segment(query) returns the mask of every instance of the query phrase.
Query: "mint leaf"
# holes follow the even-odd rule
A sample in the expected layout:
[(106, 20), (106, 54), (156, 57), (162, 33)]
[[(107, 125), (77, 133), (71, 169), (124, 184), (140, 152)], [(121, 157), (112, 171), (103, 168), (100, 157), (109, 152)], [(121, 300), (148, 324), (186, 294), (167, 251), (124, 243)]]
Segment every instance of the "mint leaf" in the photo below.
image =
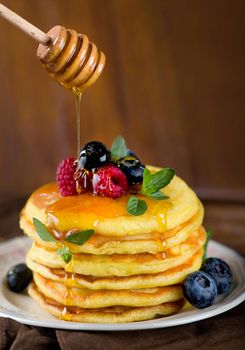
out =
[(62, 259), (67, 263), (69, 263), (72, 257), (72, 255), (68, 247), (63, 247), (61, 248), (60, 248), (57, 250), (57, 254), (60, 255), (61, 255)]
[(213, 234), (212, 230), (211, 229), (207, 229), (206, 233), (207, 233), (206, 241), (204, 247), (204, 251), (202, 260), (203, 262), (206, 258), (207, 253), (207, 249), (209, 241), (211, 238)]
[(147, 193), (149, 189), (149, 185), (151, 176), (151, 172), (146, 168), (144, 168), (143, 177), (143, 181), (141, 191), (142, 195), (143, 194)]
[(77, 232), (66, 237), (68, 238), (64, 239), (69, 242), (77, 245), (81, 245), (85, 243), (93, 234), (95, 231), (91, 229), (90, 230), (86, 230)]
[(171, 168), (165, 168), (155, 173), (151, 174), (151, 172), (146, 168), (144, 169), (143, 178), (143, 183), (142, 185), (141, 194), (159, 200), (170, 198), (161, 193), (160, 190), (169, 184), (175, 174), (175, 170)]
[(175, 170), (171, 168), (165, 168), (153, 174), (151, 174), (150, 182), (150, 186), (153, 191), (153, 192), (158, 191), (158, 190), (163, 188), (169, 184), (175, 174)]
[(127, 209), (128, 213), (132, 215), (137, 216), (141, 215), (145, 213), (147, 209), (147, 205), (145, 201), (140, 199), (135, 196), (131, 196), (128, 201)]
[(150, 197), (154, 199), (159, 200), (169, 199), (169, 196), (164, 195), (161, 191), (160, 191), (147, 195)]
[(33, 218), (33, 221), (36, 231), (41, 239), (44, 241), (51, 242), (57, 242), (57, 241), (50, 233), (46, 228), (44, 224), (42, 222), (35, 218)]
[(115, 161), (119, 159), (127, 156), (128, 152), (128, 151), (125, 140), (124, 139), (120, 134), (114, 141), (111, 147), (111, 152), (112, 160)]

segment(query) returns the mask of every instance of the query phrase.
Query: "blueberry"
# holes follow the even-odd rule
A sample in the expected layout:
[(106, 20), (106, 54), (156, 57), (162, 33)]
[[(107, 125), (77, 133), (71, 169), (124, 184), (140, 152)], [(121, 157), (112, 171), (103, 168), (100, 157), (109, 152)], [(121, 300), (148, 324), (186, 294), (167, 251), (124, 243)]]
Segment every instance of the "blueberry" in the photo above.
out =
[(111, 158), (111, 153), (103, 143), (97, 141), (93, 141), (88, 143), (82, 148), (80, 152), (79, 163), (80, 168), (85, 168), (89, 170), (103, 166), (110, 162)]
[(184, 296), (189, 302), (191, 304), (195, 307), (200, 309), (205, 308), (213, 304), (216, 296), (217, 296), (217, 287), (215, 282), (213, 278), (208, 274), (202, 271), (198, 271), (192, 273), (188, 275), (184, 282), (182, 287)]
[(231, 270), (229, 266), (226, 262), (221, 259), (217, 258), (210, 258), (206, 259), (201, 268), (201, 270), (205, 271), (207, 273), (212, 276), (215, 281), (217, 286), (217, 290), (218, 294), (226, 293), (230, 288), (232, 283), (232, 274)]
[(32, 278), (32, 271), (23, 263), (14, 266), (10, 268), (10, 269), (7, 273), (7, 283), (10, 290), (19, 293), (17, 292), (22, 292), (28, 285), (31, 282)]
[(126, 156), (126, 157), (119, 159), (116, 163), (116, 164), (123, 172), (126, 175), (129, 185), (137, 185), (142, 183), (143, 179), (143, 174), (145, 166), (140, 162), (140, 160), (134, 157), (130, 156)]
[(138, 159), (138, 158), (135, 152), (130, 149), (127, 149), (127, 156), (130, 156), (135, 158)]

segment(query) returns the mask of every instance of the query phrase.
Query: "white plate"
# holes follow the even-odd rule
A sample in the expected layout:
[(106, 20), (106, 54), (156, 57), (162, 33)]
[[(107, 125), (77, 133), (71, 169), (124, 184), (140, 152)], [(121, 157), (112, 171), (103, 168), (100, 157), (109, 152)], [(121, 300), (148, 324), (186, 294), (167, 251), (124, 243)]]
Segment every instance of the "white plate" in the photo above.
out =
[(204, 319), (220, 314), (236, 306), (240, 303), (245, 300), (245, 278), (244, 259), (234, 251), (225, 246), (214, 241), (210, 241), (208, 251), (208, 256), (213, 256), (223, 258), (230, 266), (232, 270), (234, 278), (233, 288), (229, 294), (218, 298), (217, 302), (210, 307), (202, 310), (192, 308), (191, 310), (179, 312), (178, 314), (148, 321), (143, 321), (131, 323), (111, 324), (78, 323), (59, 320), (55, 318), (44, 310), (33, 300), (26, 294), (17, 294), (12, 292), (7, 288), (5, 276), (9, 268), (17, 263), (24, 262), (26, 253), (31, 243), (27, 237), (21, 237), (0, 244), (0, 315), (11, 318), (28, 325), (45, 327), (62, 329), (79, 330), (114, 331), (148, 329), (170, 327), (185, 324)]

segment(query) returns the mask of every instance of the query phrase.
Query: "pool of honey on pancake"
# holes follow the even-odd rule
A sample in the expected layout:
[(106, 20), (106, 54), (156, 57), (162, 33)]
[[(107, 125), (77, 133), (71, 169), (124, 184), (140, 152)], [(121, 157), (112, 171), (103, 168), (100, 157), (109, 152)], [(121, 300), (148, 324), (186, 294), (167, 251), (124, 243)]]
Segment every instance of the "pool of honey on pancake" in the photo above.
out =
[(44, 223), (54, 227), (56, 230), (66, 233), (75, 229), (79, 230), (95, 228), (96, 232), (104, 236), (130, 236), (147, 233), (160, 232), (162, 233), (170, 229), (175, 228), (190, 219), (198, 210), (200, 206), (200, 202), (194, 193), (183, 180), (175, 176), (169, 185), (165, 187), (164, 193), (169, 196), (169, 200), (159, 201), (143, 196), (149, 208), (144, 215), (138, 216), (132, 216), (127, 211), (127, 201), (131, 195), (125, 195), (115, 200), (86, 193), (78, 196), (62, 197), (59, 192), (55, 183), (45, 185), (33, 193), (26, 205), (22, 214), (32, 222), (33, 217), (35, 217)]

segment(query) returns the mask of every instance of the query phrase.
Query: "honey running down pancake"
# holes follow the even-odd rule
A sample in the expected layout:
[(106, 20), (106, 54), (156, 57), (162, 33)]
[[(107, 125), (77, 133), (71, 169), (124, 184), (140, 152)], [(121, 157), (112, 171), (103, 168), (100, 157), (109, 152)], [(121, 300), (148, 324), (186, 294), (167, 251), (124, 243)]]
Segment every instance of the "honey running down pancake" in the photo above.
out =
[[(164, 188), (164, 194), (170, 197), (166, 200), (158, 201), (144, 196), (143, 199), (147, 202), (148, 208), (147, 212), (140, 216), (132, 216), (127, 211), (127, 204), (130, 194), (125, 195), (117, 199), (112, 200), (111, 198), (97, 196), (89, 193), (85, 193), (79, 196), (62, 197), (58, 190), (56, 184), (52, 184), (46, 185), (34, 192), (27, 202), (22, 214), (29, 222), (32, 222), (34, 216), (44, 224), (48, 225), (55, 235), (62, 237), (74, 229), (78, 230), (95, 229), (96, 233), (105, 236), (111, 236), (116, 237), (140, 235), (158, 232), (162, 233), (177, 227), (192, 218), (197, 212), (200, 207), (199, 200), (195, 194), (181, 178), (174, 176), (169, 185)], [(147, 167), (153, 172), (160, 170), (159, 168), (151, 167)]]
[[(20, 225), (24, 232), (34, 241), (27, 255), (27, 265), (33, 271), (34, 281), (29, 287), (29, 294), (51, 313), (61, 319), (79, 322), (90, 322), (113, 323), (146, 320), (159, 316), (168, 315), (180, 311), (184, 304), (181, 284), (187, 275), (200, 268), (203, 256), (206, 232), (202, 225), (204, 210), (198, 198), (182, 179), (175, 176), (164, 189), (164, 194), (170, 198), (161, 201), (139, 195), (147, 202), (148, 210), (141, 216), (130, 215), (127, 211), (127, 204), (130, 194), (123, 195), (118, 200), (87, 193), (75, 196), (62, 197), (55, 184), (45, 185), (32, 194), (21, 214)], [(93, 229), (94, 233), (82, 246), (65, 241), (69, 235), (85, 229)], [(54, 236), (55, 242), (42, 240), (33, 223), (33, 217), (41, 221), (48, 233)], [(59, 248), (68, 249), (71, 255), (69, 262), (56, 252)], [(148, 168), (153, 172), (160, 169), (153, 167)]]
[(55, 302), (51, 299), (45, 297), (37, 288), (33, 282), (29, 287), (28, 291), (31, 297), (35, 300), (50, 313), (59, 318), (64, 320), (78, 322), (101, 323), (117, 323), (141, 321), (145, 320), (152, 319), (158, 316), (164, 316), (171, 315), (181, 310), (184, 304), (184, 298), (174, 302), (169, 302), (158, 305), (145, 307), (132, 307), (118, 306), (103, 308), (87, 309), (81, 308), (65, 307), (61, 304)]
[(167, 250), (165, 254), (160, 256), (146, 253), (138, 254), (128, 254), (120, 255), (119, 254), (109, 255), (73, 254), (72, 259), (68, 264), (54, 251), (46, 249), (34, 243), (28, 254), (28, 255), (32, 260), (49, 267), (56, 268), (64, 268), (66, 272), (76, 273), (86, 275), (106, 277), (104, 276), (127, 276), (139, 274), (158, 273), (177, 266), (185, 262), (197, 252), (204, 245), (206, 238), (206, 232), (202, 227), (197, 231), (192, 233), (188, 239), (178, 247), (179, 246)]
[(64, 269), (53, 269), (35, 262), (28, 255), (27, 260), (27, 265), (33, 272), (39, 274), (47, 279), (66, 284), (71, 287), (86, 288), (93, 290), (110, 289), (108, 290), (136, 289), (160, 287), (182, 283), (186, 276), (194, 271), (199, 270), (202, 262), (203, 249), (200, 249), (196, 254), (183, 264), (176, 267), (157, 274), (134, 275), (125, 277), (95, 277), (70, 273), (66, 273)]
[[(68, 242), (66, 244), (72, 253), (85, 253), (98, 255), (127, 254), (147, 253), (156, 254), (164, 251), (179, 244), (187, 239), (189, 234), (199, 228), (203, 219), (203, 207), (200, 205), (197, 213), (189, 220), (176, 228), (160, 233), (154, 232), (154, 233), (131, 236), (117, 237), (103, 236), (95, 234), (84, 244), (79, 246)], [(25, 233), (39, 244), (52, 250), (57, 250), (61, 244), (59, 243), (44, 242), (37, 234), (33, 223), (27, 220), (26, 216), (22, 214), (21, 222), (21, 226)]]
[(34, 273), (34, 282), (43, 295), (56, 301), (65, 306), (75, 306), (83, 308), (100, 308), (120, 305), (121, 306), (149, 306), (161, 304), (165, 302), (169, 302), (179, 300), (183, 298), (181, 285), (176, 285), (161, 287), (140, 289), (114, 290), (91, 290), (87, 288), (83, 288), (69, 287), (67, 296), (67, 290), (66, 285), (61, 283), (50, 280), (43, 277), (37, 273)]

